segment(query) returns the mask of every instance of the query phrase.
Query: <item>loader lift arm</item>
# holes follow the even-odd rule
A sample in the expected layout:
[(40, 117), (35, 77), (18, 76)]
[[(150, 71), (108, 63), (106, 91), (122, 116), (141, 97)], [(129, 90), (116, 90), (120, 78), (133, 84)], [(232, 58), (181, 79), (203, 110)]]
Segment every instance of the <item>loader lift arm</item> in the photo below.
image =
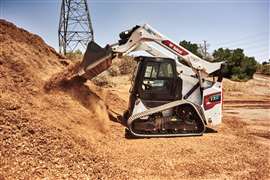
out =
[[(160, 49), (163, 48), (175, 55), (175, 61), (178, 61), (178, 56), (198, 75), (202, 73), (207, 75), (212, 73), (220, 69), (222, 62), (216, 63), (211, 63), (206, 61), (195, 55), (183, 47), (174, 42), (161, 34), (149, 25), (147, 24), (141, 26), (136, 26), (129, 30), (123, 32), (119, 34), (120, 38), (119, 42), (111, 45), (108, 45), (104, 48), (102, 48), (94, 42), (90, 42), (87, 49), (77, 75), (82, 76), (88, 79), (91, 79), (111, 66), (112, 60), (116, 57), (128, 55), (129, 53), (139, 51), (144, 51), (150, 54), (155, 57), (167, 57), (169, 56)], [(154, 43), (160, 46), (162, 48), (156, 48), (148, 43)]]

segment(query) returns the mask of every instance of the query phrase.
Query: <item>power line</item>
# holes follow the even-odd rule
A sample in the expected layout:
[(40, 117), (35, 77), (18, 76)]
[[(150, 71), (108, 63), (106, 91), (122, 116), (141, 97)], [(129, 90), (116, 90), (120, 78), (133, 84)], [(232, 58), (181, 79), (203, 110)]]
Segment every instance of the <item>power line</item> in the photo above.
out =
[[(254, 51), (250, 50), (252, 51), (248, 50), (248, 52), (255, 54), (259, 52), (261, 53), (262, 52), (266, 54), (270, 55), (269, 51), (268, 50), (270, 49), (267, 48), (263, 49), (259, 49)], [(267, 53), (267, 51), (268, 51), (268, 52)]]
[(249, 44), (246, 46), (241, 45), (243, 46), (236, 46), (238, 47), (234, 46), (229, 46), (231, 47), (227, 46), (221, 46), (224, 48), (234, 48), (235, 49), (236, 48), (249, 49), (249, 48), (256, 49), (264, 47), (268, 47), (268, 43), (266, 42), (262, 44), (266, 44), (264, 45), (258, 43), (254, 44), (256, 43), (250, 44)]
[(264, 40), (265, 38), (266, 37), (262, 37), (260, 38), (255, 38), (248, 40), (249, 39), (245, 40), (232, 43), (222, 44), (218, 45), (220, 46), (238, 46), (244, 44), (244, 45), (247, 44), (256, 44), (254, 43), (259, 44), (263, 44), (268, 41)]
[(264, 34), (265, 35), (269, 32), (259, 32), (261, 33), (252, 34), (254, 35), (245, 36), (236, 40), (230, 41), (226, 41), (221, 43), (213, 44), (216, 46), (231, 44), (233, 44), (241, 42), (246, 42), (251, 40), (254, 41), (254, 39), (260, 39), (265, 38)]

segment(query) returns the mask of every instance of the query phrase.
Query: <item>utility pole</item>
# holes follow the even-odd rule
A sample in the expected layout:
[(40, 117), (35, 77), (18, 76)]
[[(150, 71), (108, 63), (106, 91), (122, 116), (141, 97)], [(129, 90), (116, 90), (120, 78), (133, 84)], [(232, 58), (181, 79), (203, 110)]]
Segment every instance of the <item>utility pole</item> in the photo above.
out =
[(86, 49), (87, 45), (89, 42), (94, 40), (94, 35), (88, 7), (87, 2), (87, 0), (62, 0), (61, 10), (60, 17), (58, 33), (59, 43), (59, 49), (60, 53), (66, 54), (69, 52), (73, 52), (78, 49), (83, 51)]
[(206, 40), (203, 40), (203, 48), (204, 58), (208, 57), (207, 56), (207, 45)]
[(200, 50), (202, 55), (204, 59), (207, 59), (207, 52), (209, 45), (206, 40), (205, 41), (204, 39), (202, 44), (199, 44)]

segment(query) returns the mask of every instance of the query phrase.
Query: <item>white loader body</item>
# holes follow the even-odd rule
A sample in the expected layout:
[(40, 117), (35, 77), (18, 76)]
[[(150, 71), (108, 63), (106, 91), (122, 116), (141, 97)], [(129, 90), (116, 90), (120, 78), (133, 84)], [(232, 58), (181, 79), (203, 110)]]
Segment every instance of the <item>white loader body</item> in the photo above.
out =
[(201, 135), (205, 130), (207, 125), (213, 127), (221, 123), (222, 117), (222, 74), (223, 62), (212, 63), (202, 59), (176, 43), (164, 36), (147, 24), (141, 26), (136, 26), (129, 30), (121, 33), (119, 42), (102, 48), (93, 42), (90, 42), (82, 63), (77, 75), (89, 79), (97, 75), (110, 67), (111, 63), (114, 58), (128, 55), (132, 53), (143, 51), (149, 54), (149, 56), (138, 57), (138, 64), (134, 72), (132, 86), (131, 85), (129, 108), (124, 114), (123, 118), (125, 122), (123, 123), (128, 129), (132, 135), (140, 137), (184, 136), (195, 135)]

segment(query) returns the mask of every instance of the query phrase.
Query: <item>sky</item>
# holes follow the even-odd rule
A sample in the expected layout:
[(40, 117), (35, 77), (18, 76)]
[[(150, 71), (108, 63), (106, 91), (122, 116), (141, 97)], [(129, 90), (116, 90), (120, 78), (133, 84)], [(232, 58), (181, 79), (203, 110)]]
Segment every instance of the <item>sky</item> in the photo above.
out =
[[(164, 35), (177, 42), (183, 40), (187, 40), (196, 43), (202, 43), (205, 39), (209, 45), (209, 53), (220, 47), (235, 48), (243, 48), (246, 55), (253, 56), (260, 62), (268, 60), (270, 56), (269, 21), (269, 11), (270, 5), (269, 0), (166, 0), (88, 0), (88, 4), (96, 42), (101, 45), (111, 44), (117, 41), (119, 33), (136, 25), (141, 25), (147, 23)], [(61, 4), (61, 0), (0, 0), (0, 18), (5, 19), (31, 32), (39, 35), (51, 46), (58, 50), (58, 28)]]

